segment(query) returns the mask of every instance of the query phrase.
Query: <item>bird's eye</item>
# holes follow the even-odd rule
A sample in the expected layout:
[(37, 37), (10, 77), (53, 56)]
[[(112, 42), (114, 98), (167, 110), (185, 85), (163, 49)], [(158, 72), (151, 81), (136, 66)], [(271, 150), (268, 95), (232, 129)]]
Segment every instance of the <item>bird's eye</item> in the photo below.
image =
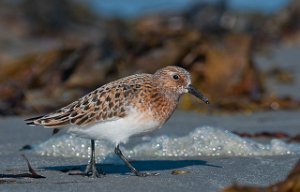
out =
[(179, 76), (175, 74), (174, 76), (173, 74), (173, 79), (178, 80), (179, 78)]

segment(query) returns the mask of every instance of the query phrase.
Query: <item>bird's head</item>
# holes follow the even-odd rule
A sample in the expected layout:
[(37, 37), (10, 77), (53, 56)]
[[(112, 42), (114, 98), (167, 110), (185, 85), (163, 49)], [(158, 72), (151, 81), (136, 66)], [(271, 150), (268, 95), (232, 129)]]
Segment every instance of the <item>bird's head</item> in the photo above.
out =
[(191, 76), (189, 72), (184, 69), (180, 67), (173, 66), (169, 66), (159, 70), (154, 73), (154, 80), (156, 81), (167, 91), (174, 94), (174, 96), (180, 97), (181, 95), (185, 93), (189, 93), (195, 96), (203, 101), (207, 104), (209, 103), (208, 99), (199, 91), (196, 89), (191, 85)]

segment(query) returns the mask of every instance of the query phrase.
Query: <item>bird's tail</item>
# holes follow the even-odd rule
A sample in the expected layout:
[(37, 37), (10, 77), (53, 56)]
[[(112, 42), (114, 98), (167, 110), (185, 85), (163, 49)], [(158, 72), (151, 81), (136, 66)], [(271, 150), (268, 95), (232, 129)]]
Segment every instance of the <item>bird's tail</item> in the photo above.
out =
[(40, 125), (44, 126), (48, 128), (53, 128), (53, 135), (59, 132), (60, 129), (57, 127), (63, 127), (65, 125), (66, 121), (56, 121), (53, 119), (52, 119), (53, 117), (46, 116), (42, 115), (43, 116), (38, 116), (27, 119), (25, 119), (26, 124), (31, 126)]
[(43, 114), (42, 116), (38, 116), (30, 118), (23, 120), (25, 121), (27, 125), (33, 126), (36, 125), (41, 125), (37, 123), (36, 124), (36, 120), (40, 119), (45, 116)]

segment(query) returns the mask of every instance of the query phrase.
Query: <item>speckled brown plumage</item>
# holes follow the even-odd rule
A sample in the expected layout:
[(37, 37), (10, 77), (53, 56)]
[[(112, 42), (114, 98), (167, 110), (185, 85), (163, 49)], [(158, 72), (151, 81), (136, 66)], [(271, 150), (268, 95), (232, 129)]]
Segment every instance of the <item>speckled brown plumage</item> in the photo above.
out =
[(174, 111), (178, 103), (180, 96), (185, 93), (190, 93), (207, 103), (209, 102), (202, 94), (191, 86), (191, 77), (189, 73), (182, 68), (169, 66), (159, 70), (153, 74), (138, 74), (126, 77), (110, 83), (106, 84), (67, 106), (47, 115), (29, 119), (26, 121), (31, 125), (42, 125), (46, 127), (55, 128), (53, 133), (57, 132), (58, 128), (66, 127), (67, 132), (72, 133), (80, 137), (91, 139), (91, 154), (89, 163), (84, 174), (89, 176), (100, 177), (103, 172), (98, 173), (95, 163), (95, 140), (100, 139), (105, 139), (115, 144), (115, 152), (131, 170), (136, 176), (141, 176), (158, 175), (155, 173), (141, 173), (135, 169), (125, 157), (119, 148), (119, 143), (126, 143), (131, 136), (148, 132), (153, 131), (161, 127), (168, 119)]
[(116, 120), (116, 119), (124, 117), (127, 115), (126, 110), (132, 100), (134, 100), (139, 93), (141, 89), (141, 84), (145, 82), (150, 80), (150, 75), (146, 75), (147, 78), (141, 78), (146, 76), (144, 74), (140, 74), (134, 75), (107, 84), (97, 89), (65, 107), (58, 110), (33, 121), (35, 125), (38, 124), (48, 127), (56, 127), (67, 126), (71, 124), (76, 125), (81, 125), (81, 126), (97, 122), (108, 121)]
[(41, 125), (52, 128), (58, 128), (74, 126), (86, 127), (86, 126), (104, 122), (113, 121), (127, 117), (130, 109), (134, 109), (143, 114), (145, 119), (152, 119), (159, 122), (162, 126), (171, 115), (176, 107), (180, 97), (182, 94), (188, 92), (187, 89), (191, 82), (190, 74), (184, 69), (177, 67), (170, 66), (159, 70), (153, 74), (140, 74), (132, 75), (104, 85), (70, 104), (54, 112), (38, 118), (29, 119), (29, 124)]

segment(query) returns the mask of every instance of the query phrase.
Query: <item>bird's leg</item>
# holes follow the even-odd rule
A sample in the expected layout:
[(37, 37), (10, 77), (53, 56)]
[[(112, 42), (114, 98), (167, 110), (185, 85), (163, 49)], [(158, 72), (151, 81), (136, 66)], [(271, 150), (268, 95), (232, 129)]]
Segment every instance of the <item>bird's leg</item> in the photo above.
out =
[(102, 177), (100, 176), (105, 175), (105, 173), (101, 170), (98, 172), (96, 165), (95, 158), (95, 140), (91, 140), (91, 156), (89, 162), (86, 167), (85, 171), (85, 175), (87, 176), (96, 177)]
[(115, 148), (115, 155), (116, 153), (119, 157), (128, 167), (136, 176), (144, 177), (149, 176), (154, 176), (159, 175), (159, 173), (155, 173), (143, 172), (142, 173), (135, 169), (129, 162), (122, 153), (123, 152), (119, 149), (119, 145), (118, 144)]

